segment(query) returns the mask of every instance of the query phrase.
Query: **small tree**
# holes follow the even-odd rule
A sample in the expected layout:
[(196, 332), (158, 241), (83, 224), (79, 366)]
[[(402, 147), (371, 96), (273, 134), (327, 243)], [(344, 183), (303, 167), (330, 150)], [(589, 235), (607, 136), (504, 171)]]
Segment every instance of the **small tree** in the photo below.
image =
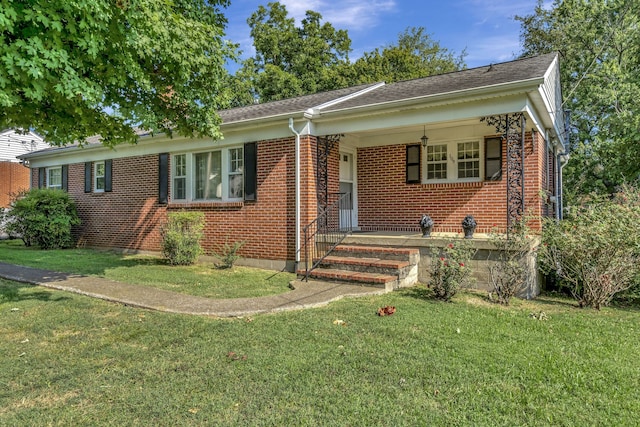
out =
[(527, 225), (527, 218), (523, 218), (512, 225), (508, 234), (492, 231), (490, 235), (490, 242), (498, 254), (496, 262), (489, 267), (489, 275), (491, 287), (488, 299), (508, 306), (511, 298), (515, 296), (517, 292), (526, 289), (532, 278), (529, 273), (528, 265), (528, 256), (532, 250), (533, 240), (530, 235), (530, 231)]
[(174, 212), (168, 214), (168, 220), (161, 230), (162, 238), (162, 253), (170, 265), (190, 265), (194, 264), (203, 252), (200, 242), (203, 236), (204, 222), (204, 214), (201, 212)]
[(429, 281), (429, 285), (433, 291), (435, 298), (448, 301), (455, 295), (460, 288), (469, 285), (471, 278), (471, 269), (468, 262), (473, 258), (476, 251), (471, 240), (464, 239), (460, 239), (451, 242), (444, 247), (438, 248), (432, 252), (431, 269), (431, 276)]
[(544, 225), (543, 240), (540, 253), (541, 265), (545, 273), (555, 273), (561, 284), (567, 286), (581, 307), (592, 307), (598, 309), (608, 304), (616, 294), (633, 286), (640, 271), (640, 237), (637, 232), (640, 221), (640, 194), (637, 189), (625, 186), (612, 197), (591, 195), (582, 199), (579, 205), (572, 207), (571, 215), (561, 222), (547, 220)]
[(70, 247), (73, 243), (71, 232), (72, 226), (80, 224), (75, 203), (69, 197), (66, 191), (54, 189), (34, 189), (18, 194), (13, 201), (10, 211), (6, 215), (7, 222), (5, 228), (10, 235), (19, 235), (27, 246), (37, 245), (42, 249), (54, 249)]

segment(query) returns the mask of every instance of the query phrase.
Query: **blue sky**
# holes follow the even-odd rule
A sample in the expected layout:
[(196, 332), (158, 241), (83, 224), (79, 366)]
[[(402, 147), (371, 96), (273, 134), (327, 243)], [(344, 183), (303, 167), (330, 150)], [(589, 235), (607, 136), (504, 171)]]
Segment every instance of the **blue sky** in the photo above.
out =
[[(346, 29), (352, 41), (351, 60), (355, 60), (365, 52), (397, 41), (398, 35), (408, 27), (424, 27), (430, 35), (444, 47), (459, 55), (466, 47), (467, 55), (465, 60), (469, 68), (513, 59), (521, 51), (519, 42), (520, 26), (513, 16), (532, 14), (537, 0), (315, 0), (281, 0), (298, 24), (308, 9), (319, 12), (325, 21), (332, 23), (337, 29)], [(262, 4), (266, 7), (268, 0), (231, 0), (231, 5), (224, 12), (228, 20), (227, 36), (235, 43), (240, 43), (246, 58), (254, 53), (246, 19)]]

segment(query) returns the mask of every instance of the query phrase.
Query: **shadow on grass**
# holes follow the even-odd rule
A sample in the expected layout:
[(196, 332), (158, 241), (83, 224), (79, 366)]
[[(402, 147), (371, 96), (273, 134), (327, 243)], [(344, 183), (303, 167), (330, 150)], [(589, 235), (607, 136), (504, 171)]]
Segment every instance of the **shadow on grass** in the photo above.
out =
[(0, 279), (0, 303), (11, 303), (32, 300), (47, 302), (58, 302), (67, 300), (71, 297), (61, 296), (56, 296), (54, 297), (52, 292), (43, 290), (35, 290), (40, 288), (36, 285)]

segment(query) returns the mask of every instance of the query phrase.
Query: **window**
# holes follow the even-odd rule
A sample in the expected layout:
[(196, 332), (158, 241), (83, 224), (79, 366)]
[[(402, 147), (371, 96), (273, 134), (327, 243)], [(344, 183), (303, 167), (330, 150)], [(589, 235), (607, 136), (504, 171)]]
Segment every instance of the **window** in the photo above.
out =
[(172, 184), (172, 200), (177, 201), (225, 201), (242, 199), (244, 192), (244, 160), (242, 147), (231, 148), (199, 153), (188, 153), (176, 154), (172, 156), (171, 180)]
[(172, 176), (173, 176), (173, 198), (181, 200), (186, 198), (187, 167), (186, 162), (186, 154), (182, 154), (174, 156)]
[(442, 144), (438, 145), (427, 146), (427, 180), (443, 179), (447, 179), (447, 144)]
[(244, 161), (242, 148), (229, 149), (229, 163), (230, 161), (229, 170), (229, 198), (243, 198), (243, 177)]
[(106, 180), (105, 179), (106, 176), (105, 163), (104, 161), (94, 162), (94, 192), (105, 192), (105, 184)]
[(482, 153), (480, 141), (455, 141), (437, 144), (431, 144), (426, 147), (424, 160), (426, 167), (426, 171), (424, 182), (429, 183), (441, 182), (472, 181), (480, 181), (482, 176), (481, 168), (484, 168), (484, 163), (481, 164)]
[(420, 145), (410, 145), (406, 147), (406, 183), (420, 183)]
[(458, 179), (471, 178), (480, 178), (480, 146), (479, 141), (475, 141), (471, 142), (457, 143), (457, 153)]
[(52, 167), (47, 169), (47, 187), (55, 189), (62, 189), (62, 167)]
[(485, 179), (491, 181), (501, 180), (502, 176), (502, 141), (500, 137), (494, 137), (492, 138), (487, 138), (485, 141)]

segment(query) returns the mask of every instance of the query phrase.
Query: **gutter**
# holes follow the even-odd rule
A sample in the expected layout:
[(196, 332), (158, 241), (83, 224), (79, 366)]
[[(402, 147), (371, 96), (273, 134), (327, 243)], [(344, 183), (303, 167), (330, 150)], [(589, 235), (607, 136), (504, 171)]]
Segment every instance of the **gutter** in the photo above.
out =
[(300, 166), (300, 133), (296, 131), (293, 125), (293, 119), (291, 116), (288, 121), (289, 123), (289, 128), (295, 136), (295, 260), (294, 271), (297, 273), (300, 261), (301, 241), (301, 208), (300, 183), (301, 179)]

